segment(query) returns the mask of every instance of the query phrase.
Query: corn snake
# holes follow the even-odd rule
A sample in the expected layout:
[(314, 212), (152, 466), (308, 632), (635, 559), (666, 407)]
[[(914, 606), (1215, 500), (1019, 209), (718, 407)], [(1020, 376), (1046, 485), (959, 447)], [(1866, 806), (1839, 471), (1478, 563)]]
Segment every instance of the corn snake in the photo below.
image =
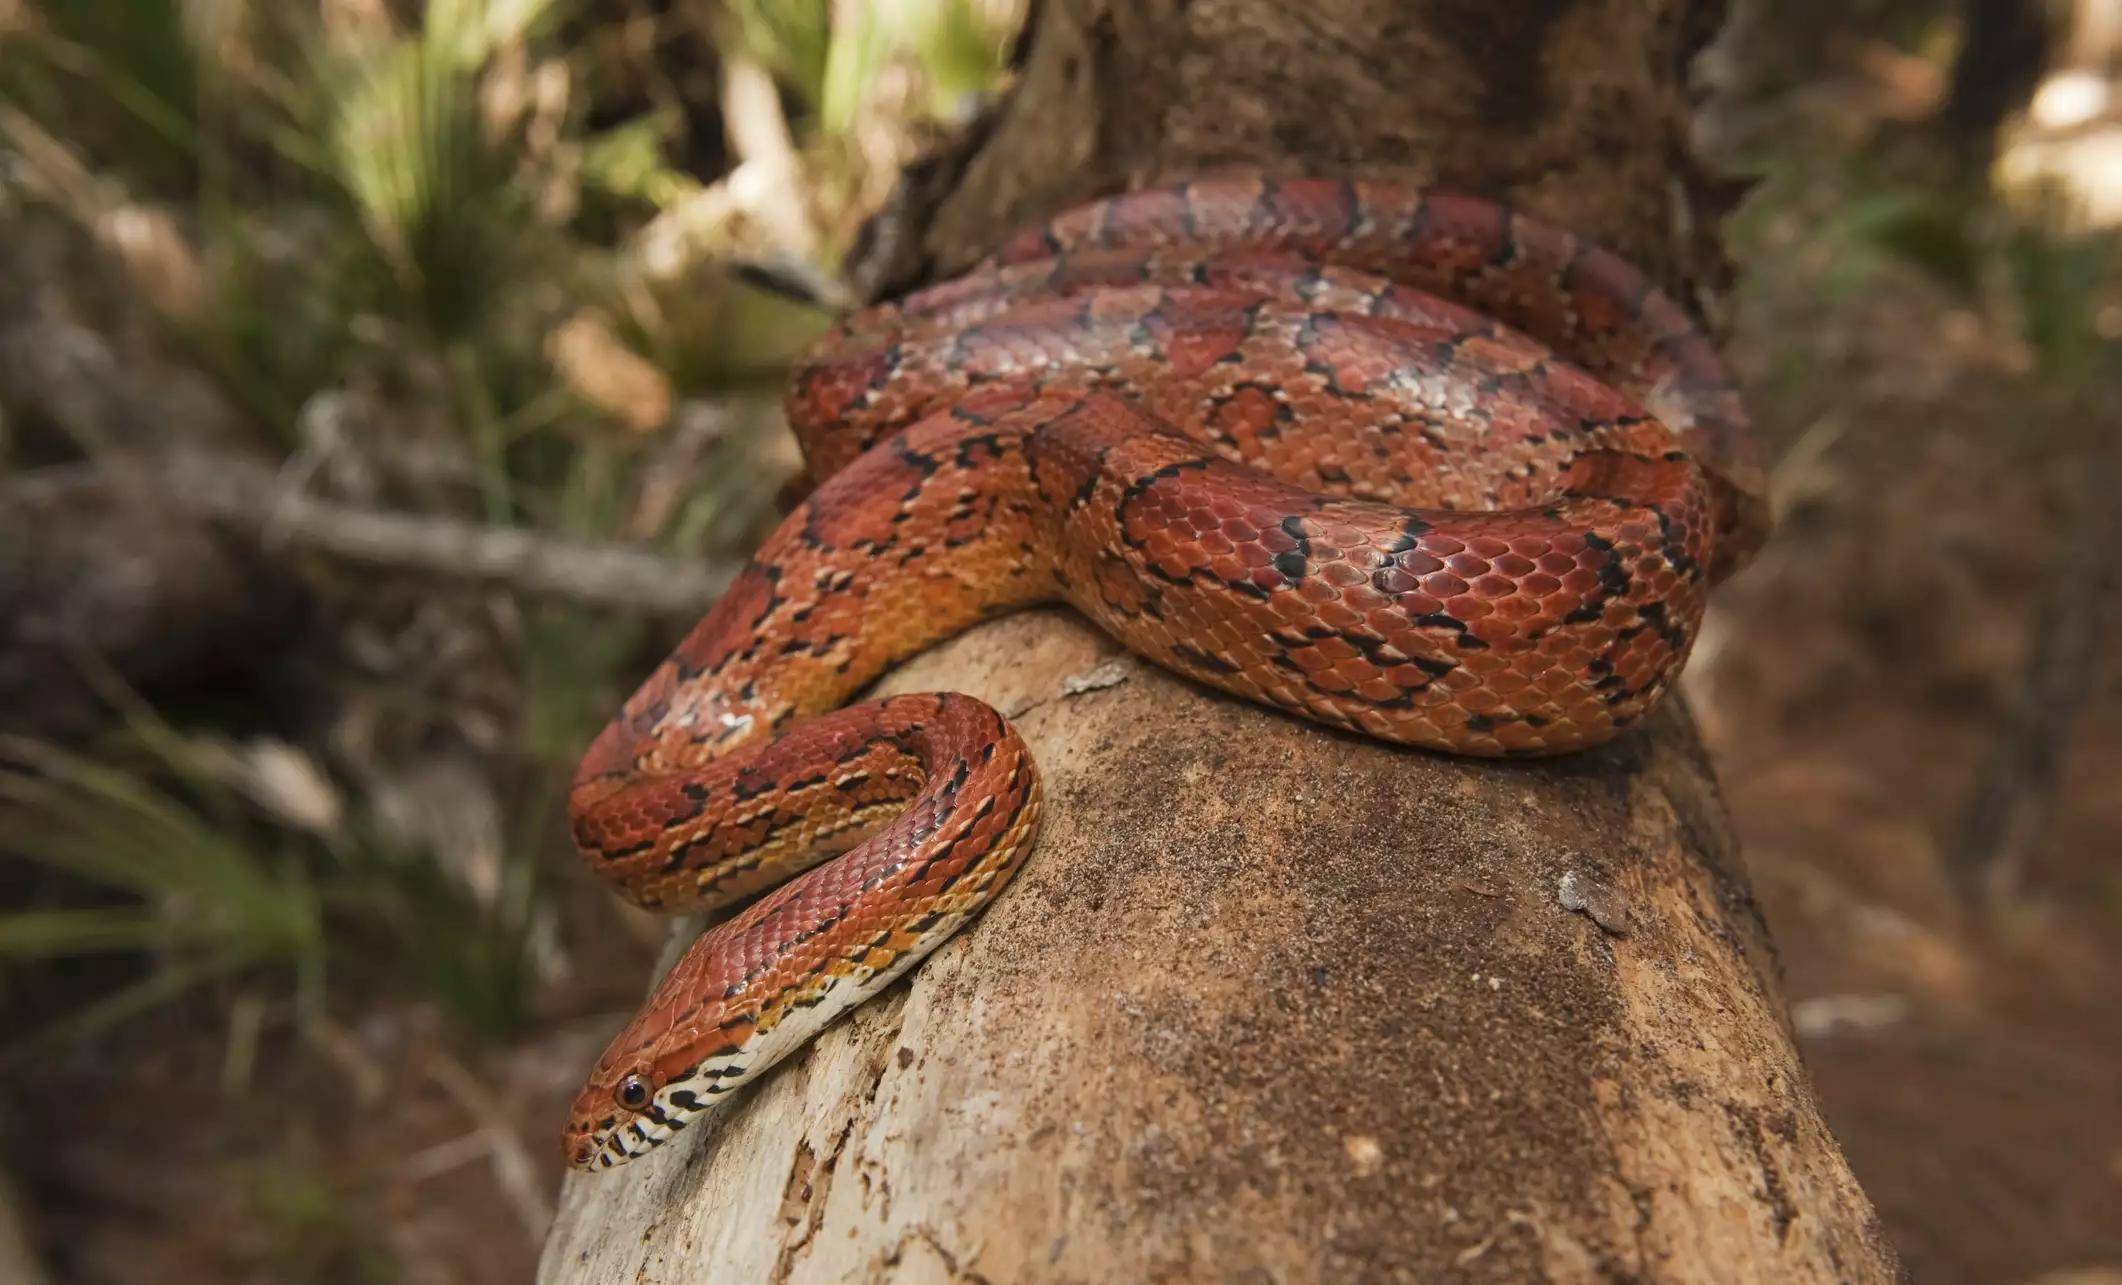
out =
[(564, 1143), (573, 1166), (606, 1169), (656, 1146), (915, 963), (993, 896), (1030, 849), (1041, 806), (1035, 764), (1005, 719), (973, 698), (944, 692), (842, 706), (891, 664), (994, 614), (1061, 599), (1142, 656), (1213, 687), (1364, 735), (1453, 753), (1552, 754), (1600, 743), (1643, 717), (1685, 663), (1709, 585), (1741, 564), (1766, 532), (1763, 473), (1731, 382), (1712, 346), (1678, 305), (1612, 253), (1483, 200), (1366, 182), (1221, 176), (1099, 200), (1018, 235), (967, 276), (852, 315), (813, 346), (793, 374), (787, 407), (815, 488), (587, 752), (571, 795), (576, 845), (600, 876), (651, 909), (702, 910), (767, 893), (699, 938), (606, 1051), (574, 1104)]

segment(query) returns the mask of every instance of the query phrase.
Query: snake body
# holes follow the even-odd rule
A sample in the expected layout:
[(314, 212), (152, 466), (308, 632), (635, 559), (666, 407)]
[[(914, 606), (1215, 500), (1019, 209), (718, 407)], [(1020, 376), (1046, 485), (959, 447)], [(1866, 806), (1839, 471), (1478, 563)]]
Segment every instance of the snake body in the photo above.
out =
[(565, 1143), (574, 1166), (607, 1168), (658, 1145), (930, 951), (997, 891), (1029, 851), (1041, 805), (1035, 764), (1003, 717), (966, 695), (931, 694), (844, 705), (890, 665), (982, 619), (1042, 601), (1065, 600), (1139, 655), (1223, 691), (1387, 741), (1470, 755), (1549, 754), (1598, 744), (1642, 718), (1675, 679), (1698, 628), (1708, 586), (1746, 559), (1766, 529), (1761, 468), (1729, 376), (1685, 311), (1612, 253), (1480, 199), (1365, 182), (1221, 176), (1099, 200), (1018, 235), (967, 276), (851, 316), (811, 348), (794, 373), (787, 407), (814, 485), (719, 601), (589, 748), (570, 795), (576, 844), (595, 871), (646, 907), (708, 909), (774, 889), (699, 938), (600, 1060), (574, 1104)]

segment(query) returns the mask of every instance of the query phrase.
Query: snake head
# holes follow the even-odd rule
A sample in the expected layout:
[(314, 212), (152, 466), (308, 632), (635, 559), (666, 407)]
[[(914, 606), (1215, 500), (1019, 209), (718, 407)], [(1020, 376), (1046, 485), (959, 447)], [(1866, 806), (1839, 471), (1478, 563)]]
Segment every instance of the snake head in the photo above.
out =
[(587, 1170), (612, 1168), (649, 1151), (674, 1136), (710, 1104), (695, 1093), (690, 1072), (673, 1077), (660, 1074), (651, 1061), (608, 1056), (600, 1063), (574, 1101), (563, 1137), (564, 1154), (570, 1167)]
[(702, 1060), (699, 1043), (685, 1028), (672, 1029), (667, 1005), (652, 1003), (605, 1051), (574, 1100), (563, 1136), (564, 1157), (572, 1168), (587, 1170), (611, 1169), (656, 1148), (711, 1111), (744, 1076), (751, 1060), (742, 1044), (723, 1044)]
[(753, 1069), (769, 1063), (780, 1048), (754, 1043), (757, 1014), (743, 1003), (702, 1003), (697, 997), (703, 988), (721, 990), (727, 983), (699, 977), (696, 960), (717, 958), (712, 930), (679, 960), (635, 1018), (608, 1045), (573, 1102), (563, 1140), (565, 1162), (577, 1169), (611, 1169), (656, 1148), (714, 1109)]

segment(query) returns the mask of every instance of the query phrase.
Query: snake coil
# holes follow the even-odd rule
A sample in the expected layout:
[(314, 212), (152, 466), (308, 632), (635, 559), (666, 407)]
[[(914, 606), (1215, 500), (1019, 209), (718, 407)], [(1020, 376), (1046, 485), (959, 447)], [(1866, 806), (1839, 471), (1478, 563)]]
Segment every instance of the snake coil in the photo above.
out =
[(1697, 633), (1709, 584), (1743, 563), (1766, 531), (1762, 470), (1731, 379), (1683, 309), (1612, 253), (1484, 200), (1368, 182), (1225, 176), (1117, 195), (1023, 232), (968, 276), (853, 315), (812, 348), (793, 376), (787, 409), (816, 487), (587, 751), (570, 798), (576, 844), (596, 873), (647, 908), (693, 912), (767, 893), (701, 936), (603, 1055), (574, 1104), (565, 1140), (572, 1165), (608, 1169), (661, 1143), (929, 952), (993, 896), (1029, 851), (1042, 806), (1036, 768), (1014, 729), (984, 703), (950, 692), (844, 704), (892, 664), (982, 619), (1042, 601), (1066, 601), (1136, 653), (1204, 684), (1326, 724), (1407, 745), (1472, 755), (1547, 754), (1596, 745), (1641, 719), (1673, 682)]

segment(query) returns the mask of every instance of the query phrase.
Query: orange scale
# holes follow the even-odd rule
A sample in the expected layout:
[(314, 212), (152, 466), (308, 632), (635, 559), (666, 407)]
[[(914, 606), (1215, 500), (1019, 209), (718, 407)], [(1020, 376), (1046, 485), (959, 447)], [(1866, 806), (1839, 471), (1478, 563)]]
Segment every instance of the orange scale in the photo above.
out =
[(1160, 560), (1170, 558), (1178, 543), (1169, 529), (1162, 524), (1152, 523), (1145, 534), (1140, 537), (1139, 544), (1143, 551), (1151, 557)]
[(1490, 572), (1491, 565), (1486, 557), (1470, 552), (1464, 552), (1448, 558), (1446, 564), (1453, 574), (1465, 580), (1472, 580)]
[(1448, 658), (1457, 666), (1442, 681), (1446, 682), (1455, 690), (1461, 690), (1485, 682), (1488, 676), (1515, 663), (1512, 657), (1498, 654), (1494, 649), (1485, 647), (1469, 650), (1455, 647), (1450, 650)]
[(1495, 729), (1494, 736), (1506, 749), (1519, 750), (1538, 748), (1545, 743), (1546, 729), (1534, 727), (1528, 723), (1514, 722), (1505, 724)]
[(1296, 594), (1305, 601), (1320, 607), (1339, 600), (1341, 592), (1336, 586), (1319, 576), (1308, 576), (1295, 586)]
[(1326, 669), (1309, 675), (1311, 685), (1316, 689), (1335, 695), (1344, 695), (1352, 691), (1353, 685), (1348, 678), (1337, 670)]
[(1589, 549), (1585, 546), (1585, 537), (1580, 530), (1551, 530), (1547, 535), (1547, 550), (1560, 558), (1583, 558)]
[(1528, 654), (1537, 654), (1537, 641), (1526, 638), (1520, 623), (1501, 617), (1491, 617), (1470, 623), (1469, 634), (1485, 643), (1506, 665), (1523, 665)]
[(1339, 589), (1348, 589), (1367, 585), (1370, 580), (1371, 572), (1336, 556), (1334, 559), (1316, 566), (1316, 572), (1321, 579)]
[(1396, 597), (1414, 592), (1419, 584), (1417, 576), (1397, 566), (1388, 566), (1372, 573), (1370, 578), (1373, 589), (1381, 594)]
[(1502, 699), (1492, 690), (1486, 687), (1468, 690), (1460, 698), (1459, 702), (1460, 707), (1473, 714), (1491, 713), (1503, 705)]
[(1321, 605), (1318, 614), (1319, 621), (1330, 628), (1347, 630), (1362, 627), (1369, 623), (1369, 615), (1344, 599), (1337, 599)]
[(1357, 709), (1350, 714), (1359, 728), (1375, 735), (1389, 735), (1394, 724), (1376, 709)]
[(1583, 683), (1579, 670), (1556, 667), (1543, 669), (1538, 675), (1534, 685), (1540, 690), (1550, 695), (1557, 695), (1577, 687)]
[(1215, 531), (1242, 542), (1257, 539), (1257, 535), (1249, 537), (1243, 533), (1253, 525), (1242, 520), (1235, 521), (1217, 514), (1212, 506), (1202, 505), (1191, 511), (1190, 519), (1196, 530), (1204, 532)]
[(1394, 599), (1378, 590), (1372, 577), (1367, 576), (1350, 586), (1337, 586), (1337, 599), (1366, 614), (1377, 614), (1382, 622), (1398, 619), (1398, 612)]
[(1317, 641), (1313, 649), (1336, 664), (1341, 664), (1358, 658), (1362, 654), (1344, 638), (1339, 636), (1330, 636)]
[(1499, 671), (1490, 677), (1487, 684), (1489, 690), (1503, 697), (1516, 697), (1529, 686), (1531, 679), (1520, 670), (1513, 667)]
[(1383, 671), (1382, 678), (1397, 690), (1414, 690), (1429, 686), (1433, 688), (1442, 682), (1441, 678), (1433, 682), (1432, 677), (1428, 672), (1413, 664), (1397, 665)]
[(1362, 680), (1353, 689), (1354, 693), (1369, 702), (1384, 703), (1398, 699), (1402, 693), (1402, 689), (1381, 677), (1373, 676)]

